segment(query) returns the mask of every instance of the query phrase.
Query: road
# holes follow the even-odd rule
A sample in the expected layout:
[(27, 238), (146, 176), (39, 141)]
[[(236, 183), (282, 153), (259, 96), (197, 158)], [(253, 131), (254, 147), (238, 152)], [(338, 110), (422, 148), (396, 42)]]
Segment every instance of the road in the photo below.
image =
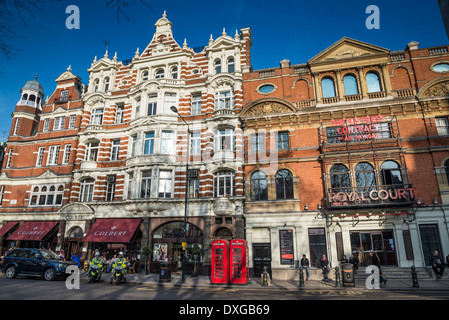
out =
[[(100, 300), (105, 301), (153, 300), (151, 305), (163, 308), (168, 314), (176, 315), (186, 311), (189, 307), (193, 311), (199, 312), (207, 309), (194, 309), (194, 307), (202, 308), (211, 307), (215, 308), (215, 315), (227, 312), (250, 312), (252, 308), (262, 313), (268, 307), (270, 315), (282, 313), (286, 315), (300, 306), (318, 306), (313, 301), (339, 301), (339, 310), (342, 306), (349, 307), (344, 304), (340, 304), (341, 300), (354, 302), (358, 305), (367, 301), (384, 300), (382, 303), (400, 302), (404, 300), (429, 301), (449, 300), (449, 291), (399, 291), (348, 289), (343, 290), (321, 289), (294, 290), (270, 288), (266, 288), (262, 290), (246, 289), (242, 287), (231, 288), (199, 287), (160, 286), (153, 284), (146, 285), (134, 284), (122, 284), (118, 286), (107, 281), (89, 284), (85, 281), (81, 281), (79, 289), (67, 289), (64, 280), (48, 281), (36, 278), (17, 277), (16, 279), (8, 279), (0, 276), (0, 300), (32, 300), (36, 301), (47, 300), (74, 301), (81, 300), (96, 301)], [(373, 305), (377, 305), (376, 301)]]

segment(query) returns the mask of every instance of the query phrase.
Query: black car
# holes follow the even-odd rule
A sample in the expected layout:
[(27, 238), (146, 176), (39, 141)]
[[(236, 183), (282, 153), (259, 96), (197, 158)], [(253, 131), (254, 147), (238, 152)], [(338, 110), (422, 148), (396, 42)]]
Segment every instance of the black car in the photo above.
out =
[(14, 278), (18, 275), (35, 276), (42, 276), (47, 280), (53, 280), (59, 276), (67, 277), (66, 268), (75, 263), (62, 261), (55, 253), (49, 250), (41, 249), (24, 249), (15, 249), (7, 253), (4, 257), (1, 267), (7, 278)]

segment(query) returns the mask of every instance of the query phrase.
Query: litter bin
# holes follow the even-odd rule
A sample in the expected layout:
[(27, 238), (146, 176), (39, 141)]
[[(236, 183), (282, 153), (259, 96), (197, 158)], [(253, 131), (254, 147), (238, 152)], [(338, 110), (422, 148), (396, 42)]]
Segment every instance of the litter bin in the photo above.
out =
[(343, 286), (350, 286), (355, 287), (354, 271), (353, 266), (352, 264), (348, 263), (344, 263), (342, 266), (342, 282)]
[(161, 263), (160, 266), (159, 278), (159, 282), (163, 282), (163, 283), (167, 282), (171, 282), (171, 271), (166, 263)]

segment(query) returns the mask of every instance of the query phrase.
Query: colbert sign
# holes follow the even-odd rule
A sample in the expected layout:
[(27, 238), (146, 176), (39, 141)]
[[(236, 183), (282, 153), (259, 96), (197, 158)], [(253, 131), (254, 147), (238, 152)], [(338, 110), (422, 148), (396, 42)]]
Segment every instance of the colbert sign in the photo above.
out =
[(88, 242), (98, 242), (121, 243), (129, 243), (141, 221), (141, 219), (97, 219), (97, 220), (87, 234), (83, 241)]
[(378, 188), (373, 187), (365, 191), (355, 191), (353, 190), (349, 191), (345, 190), (340, 192), (328, 192), (328, 202), (330, 207), (361, 206), (365, 205), (388, 204), (398, 204), (406, 202), (412, 202), (414, 198), (414, 187), (395, 188), (377, 187)]

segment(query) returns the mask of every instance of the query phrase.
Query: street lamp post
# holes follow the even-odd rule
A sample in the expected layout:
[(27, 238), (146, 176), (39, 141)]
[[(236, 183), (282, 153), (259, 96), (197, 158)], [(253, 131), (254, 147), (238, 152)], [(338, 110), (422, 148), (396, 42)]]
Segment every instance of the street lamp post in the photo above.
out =
[(187, 145), (187, 149), (186, 170), (186, 174), (185, 197), (185, 203), (184, 218), (184, 222), (183, 243), (186, 245), (182, 247), (184, 251), (182, 257), (182, 283), (186, 282), (185, 281), (185, 262), (186, 258), (185, 256), (186, 250), (186, 246), (187, 238), (186, 240), (187, 224), (188, 201), (188, 170), (189, 160), (190, 138), (190, 134), (191, 134), (189, 125), (188, 124), (183, 117), (179, 114), (178, 109), (174, 106), (170, 106), (170, 110), (178, 115), (184, 122), (187, 126), (188, 130)]

